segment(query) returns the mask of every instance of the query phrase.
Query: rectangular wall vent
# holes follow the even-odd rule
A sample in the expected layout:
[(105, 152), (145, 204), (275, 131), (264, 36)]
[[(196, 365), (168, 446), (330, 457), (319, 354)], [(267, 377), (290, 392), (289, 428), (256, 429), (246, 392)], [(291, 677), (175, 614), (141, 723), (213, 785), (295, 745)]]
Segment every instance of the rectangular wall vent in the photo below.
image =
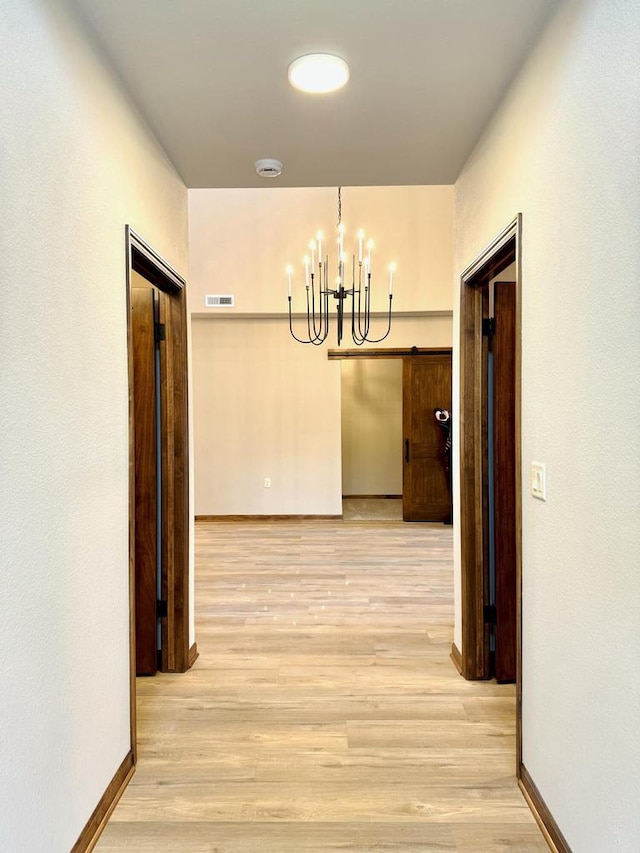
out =
[(205, 295), (205, 307), (234, 307), (234, 295)]

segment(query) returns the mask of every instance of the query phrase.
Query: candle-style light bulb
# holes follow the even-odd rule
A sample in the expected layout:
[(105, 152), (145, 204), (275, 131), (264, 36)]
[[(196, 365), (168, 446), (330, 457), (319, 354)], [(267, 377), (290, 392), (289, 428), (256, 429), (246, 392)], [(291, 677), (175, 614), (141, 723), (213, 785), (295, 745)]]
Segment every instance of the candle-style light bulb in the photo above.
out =
[(391, 296), (393, 292), (393, 277), (396, 270), (396, 265), (393, 261), (389, 266), (389, 296)]
[(293, 268), (291, 265), (287, 265), (286, 270), (288, 286), (288, 297), (290, 300), (292, 293), (292, 278)]
[(323, 231), (318, 231), (316, 237), (317, 241), (318, 253), (318, 258), (319, 264), (323, 263), (322, 245), (322, 241), (324, 238)]

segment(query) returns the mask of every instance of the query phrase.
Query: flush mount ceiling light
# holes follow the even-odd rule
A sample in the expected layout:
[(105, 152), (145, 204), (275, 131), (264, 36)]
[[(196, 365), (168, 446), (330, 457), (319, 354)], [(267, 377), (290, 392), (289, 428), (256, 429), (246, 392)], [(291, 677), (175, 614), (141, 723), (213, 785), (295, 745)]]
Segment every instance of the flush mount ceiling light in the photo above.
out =
[(318, 53), (305, 55), (296, 59), (288, 67), (288, 79), (295, 88), (308, 93), (325, 93), (335, 91), (343, 87), (349, 79), (349, 65), (341, 58), (331, 54)]

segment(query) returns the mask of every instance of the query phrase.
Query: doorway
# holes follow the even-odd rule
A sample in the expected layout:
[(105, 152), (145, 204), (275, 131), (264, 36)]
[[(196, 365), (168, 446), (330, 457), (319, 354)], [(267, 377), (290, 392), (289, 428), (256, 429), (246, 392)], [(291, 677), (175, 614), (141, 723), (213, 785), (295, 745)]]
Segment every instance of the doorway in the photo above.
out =
[(520, 429), (520, 245), (521, 220), (519, 216), (464, 272), (461, 279), (460, 376), (460, 503), (462, 614), (462, 649), (453, 649), (453, 656), (463, 676), (469, 679), (495, 678), (500, 681), (517, 681), (518, 739), (519, 745), (520, 707), (521, 466)]
[(435, 411), (451, 410), (451, 348), (411, 348), (329, 350), (329, 358), (342, 361), (342, 424), (343, 506), (346, 518), (358, 519), (451, 522), (450, 462), (447, 439), (448, 426), (436, 420)]
[(126, 227), (129, 388), (129, 517), (132, 746), (135, 750), (135, 674), (153, 675), (156, 671), (185, 672), (198, 654), (189, 644), (189, 518), (186, 303), (185, 282), (138, 234)]

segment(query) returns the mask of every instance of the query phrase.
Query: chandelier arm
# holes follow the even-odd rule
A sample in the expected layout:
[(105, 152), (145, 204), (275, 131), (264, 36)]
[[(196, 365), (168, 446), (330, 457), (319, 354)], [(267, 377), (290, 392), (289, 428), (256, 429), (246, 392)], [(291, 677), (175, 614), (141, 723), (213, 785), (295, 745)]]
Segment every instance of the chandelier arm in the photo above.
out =
[(310, 303), (309, 286), (306, 286), (306, 299), (307, 309), (306, 307), (307, 315), (307, 325), (309, 342), (313, 342), (313, 336), (311, 332), (311, 322)]
[(356, 297), (354, 292), (353, 298), (351, 316), (352, 314), (352, 339), (357, 346), (361, 346), (365, 340), (361, 333), (360, 310), (360, 301), (361, 297), (360, 293), (360, 289), (358, 289), (358, 303), (357, 312), (358, 318), (356, 326)]
[[(359, 299), (357, 318), (357, 328), (358, 338), (363, 342), (366, 340), (368, 327), (367, 318), (367, 310), (369, 289), (367, 283), (365, 283), (364, 292), (364, 300)], [(364, 302), (364, 307), (361, 303)]]
[(329, 313), (330, 309), (329, 302), (329, 291), (325, 280), (325, 287), (323, 291), (322, 291), (324, 303), (324, 317), (323, 340), (327, 338), (329, 331)]
[(324, 340), (323, 333), (323, 306), (322, 285), (322, 281), (319, 282), (318, 297), (318, 310), (316, 311), (315, 277), (313, 274), (311, 277), (312, 303), (312, 319), (314, 335), (314, 339), (321, 342)]
[(322, 282), (320, 282), (318, 294), (318, 326), (316, 334), (323, 342), (326, 338), (328, 333), (328, 295), (322, 290)]
[[(308, 342), (316, 345), (323, 342), (323, 339), (316, 329), (315, 312), (315, 305), (313, 305), (313, 309), (310, 308), (309, 286), (306, 286), (307, 310), (307, 318)], [(312, 324), (313, 326), (313, 334), (312, 331)]]
[(388, 323), (386, 333), (382, 337), (375, 339), (365, 338), (370, 343), (379, 343), (386, 339), (390, 333), (392, 316), (392, 302), (393, 296), (391, 293), (389, 296)]
[[(361, 345), (364, 341), (361, 335), (361, 320), (360, 322), (361, 308), (362, 280), (362, 266), (360, 263), (358, 273), (358, 285), (356, 290), (354, 281), (352, 308), (351, 314), (352, 322), (352, 338), (357, 345)], [(356, 312), (358, 319), (358, 327), (356, 330)]]
[(366, 293), (365, 320), (365, 333), (364, 337), (367, 338), (369, 333), (371, 321), (371, 277), (369, 273), (368, 280), (368, 287)]
[[(356, 299), (354, 295), (354, 302), (352, 306), (352, 337), (356, 346), (360, 346), (366, 341), (366, 336), (363, 332), (362, 317), (362, 295), (361, 282), (357, 294), (357, 307), (356, 304)], [(365, 286), (365, 305), (366, 303), (366, 284)]]
[[(319, 330), (317, 326), (317, 321), (315, 299), (315, 290), (314, 277), (312, 274), (311, 279), (311, 317), (313, 328), (313, 337), (317, 339), (319, 336)], [(321, 302), (321, 297), (320, 300), (320, 323), (322, 319)]]
[(292, 298), (288, 296), (289, 310), (289, 325), (290, 333), (294, 340), (298, 342), (303, 344), (307, 344), (312, 343), (312, 339), (305, 340), (300, 338), (296, 336), (293, 329), (292, 316), (292, 309), (291, 304)]

